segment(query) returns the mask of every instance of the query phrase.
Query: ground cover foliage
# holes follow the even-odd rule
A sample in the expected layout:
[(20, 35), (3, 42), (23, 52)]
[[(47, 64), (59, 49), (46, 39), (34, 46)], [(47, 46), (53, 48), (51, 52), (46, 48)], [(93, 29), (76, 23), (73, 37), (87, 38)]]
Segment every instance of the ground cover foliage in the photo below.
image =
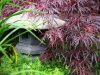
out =
[[(45, 64), (44, 64), (40, 61), (38, 57), (34, 57), (34, 58), (30, 55), (22, 55), (21, 53), (17, 53), (18, 58), (18, 62), (16, 63), (13, 62), (13, 63), (9, 61), (5, 61), (9, 59), (8, 58), (4, 56), (1, 58), (2, 64), (1, 62), (0, 71), (0, 75), (63, 75), (67, 73), (69, 73), (69, 69), (67, 65), (65, 67), (61, 66), (63, 64), (59, 62), (58, 63), (56, 62), (52, 62), (51, 64), (51, 61), (49, 61)], [(15, 58), (15, 56), (14, 55), (10, 55), (10, 57), (13, 61)]]
[[(54, 28), (49, 30), (50, 31), (45, 32), (45, 34), (43, 38), (43, 40), (47, 39), (49, 40), (48, 45), (45, 51), (40, 57), (41, 61), (45, 62), (49, 60), (54, 60), (59, 59), (59, 61), (63, 62), (63, 66), (64, 65), (68, 64), (71, 69), (71, 72), (76, 75), (95, 75), (94, 64), (96, 64), (98, 63), (98, 59), (99, 55), (98, 54), (100, 39), (100, 0), (20, 0), (22, 1), (21, 5), (19, 1), (15, 0), (13, 0), (13, 2), (18, 4), (24, 7), (26, 7), (32, 5), (32, 4), (35, 5), (36, 9), (39, 10), (48, 12), (48, 13), (41, 16), (47, 15), (47, 17), (48, 19), (48, 16), (53, 15), (52, 17), (56, 17), (60, 19), (65, 21), (66, 22), (65, 25), (58, 28)], [(4, 16), (9, 14), (9, 12), (5, 12), (4, 15)], [(52, 24), (52, 19), (51, 21), (47, 23), (50, 24)]]

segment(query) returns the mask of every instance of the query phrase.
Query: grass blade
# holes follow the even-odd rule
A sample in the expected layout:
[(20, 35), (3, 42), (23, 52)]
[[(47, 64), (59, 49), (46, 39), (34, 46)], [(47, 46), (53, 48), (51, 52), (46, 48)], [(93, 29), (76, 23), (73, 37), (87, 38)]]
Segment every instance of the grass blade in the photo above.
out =
[(16, 31), (20, 28), (17, 28), (12, 31), (1, 40), (0, 45), (3, 44), (6, 39)]
[(4, 47), (3, 49), (1, 45), (0, 47), (0, 51), (12, 62), (12, 61), (6, 53), (4, 49)]

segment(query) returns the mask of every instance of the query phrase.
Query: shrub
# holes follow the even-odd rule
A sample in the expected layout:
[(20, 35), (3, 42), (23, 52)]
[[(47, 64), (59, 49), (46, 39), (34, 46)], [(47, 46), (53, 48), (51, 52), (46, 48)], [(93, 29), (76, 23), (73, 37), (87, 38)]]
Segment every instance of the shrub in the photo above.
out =
[(96, 63), (98, 62), (97, 57), (98, 59), (98, 55), (97, 51), (99, 47), (100, 31), (100, 15), (99, 11), (100, 7), (100, 1), (98, 0), (49, 0), (44, 2), (46, 5), (45, 9), (46, 7), (48, 10), (49, 14), (55, 13), (57, 16), (58, 17), (63, 20), (66, 21), (65, 25), (55, 29), (55, 28), (48, 31), (46, 33), (44, 36), (43, 40), (45, 40), (45, 38), (48, 38), (49, 42), (47, 48), (44, 53), (40, 56), (40, 59), (45, 62), (48, 60), (52, 60), (59, 59), (59, 61), (63, 62), (64, 59), (64, 65), (69, 64), (70, 68), (71, 68), (71, 72), (75, 74), (76, 75), (94, 75), (93, 66), (94, 61)]

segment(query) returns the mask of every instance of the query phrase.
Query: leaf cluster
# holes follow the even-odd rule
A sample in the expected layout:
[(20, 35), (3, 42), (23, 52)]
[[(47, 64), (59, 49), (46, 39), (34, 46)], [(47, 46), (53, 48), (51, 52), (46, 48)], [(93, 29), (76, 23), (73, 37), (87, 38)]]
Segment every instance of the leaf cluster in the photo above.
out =
[[(96, 64), (98, 61), (98, 54), (96, 50), (98, 50), (100, 41), (100, 12), (99, 14), (100, 6), (100, 1), (98, 0), (52, 0), (44, 1), (46, 0), (42, 1), (45, 3), (49, 10), (46, 10), (50, 13), (48, 14), (52, 14), (52, 13), (62, 20), (66, 21), (65, 25), (55, 29), (55, 28), (48, 31), (46, 33), (43, 39), (44, 41), (44, 38), (48, 38), (49, 42), (46, 51), (40, 57), (41, 61), (42, 60), (44, 59), (44, 55), (46, 57), (44, 61), (49, 60), (51, 60), (60, 59), (58, 60), (64, 62), (64, 65), (68, 63), (69, 64), (72, 71), (70, 71), (76, 75), (94, 75), (93, 70), (93, 65), (94, 61)], [(67, 46), (66, 48), (64, 47)]]

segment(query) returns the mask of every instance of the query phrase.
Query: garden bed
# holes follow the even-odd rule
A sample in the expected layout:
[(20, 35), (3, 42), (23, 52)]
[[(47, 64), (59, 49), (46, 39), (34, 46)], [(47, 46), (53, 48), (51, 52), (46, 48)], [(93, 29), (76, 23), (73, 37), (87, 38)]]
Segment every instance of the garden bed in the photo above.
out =
[[(15, 63), (13, 62), (12, 64), (9, 60), (8, 62), (7, 59), (4, 55), (1, 59), (2, 63), (1, 62), (0, 71), (0, 75), (64, 75), (69, 72), (68, 66), (66, 64), (65, 68), (61, 63), (62, 62), (52, 62), (48, 61), (47, 63), (42, 63), (39, 59), (38, 57), (34, 57), (34, 59), (31, 55), (27, 56), (28, 55), (22, 55), (21, 53), (18, 53), (18, 60), (17, 61), (19, 62)], [(14, 56), (12, 55), (11, 54), (11, 59), (15, 60), (14, 59)]]

